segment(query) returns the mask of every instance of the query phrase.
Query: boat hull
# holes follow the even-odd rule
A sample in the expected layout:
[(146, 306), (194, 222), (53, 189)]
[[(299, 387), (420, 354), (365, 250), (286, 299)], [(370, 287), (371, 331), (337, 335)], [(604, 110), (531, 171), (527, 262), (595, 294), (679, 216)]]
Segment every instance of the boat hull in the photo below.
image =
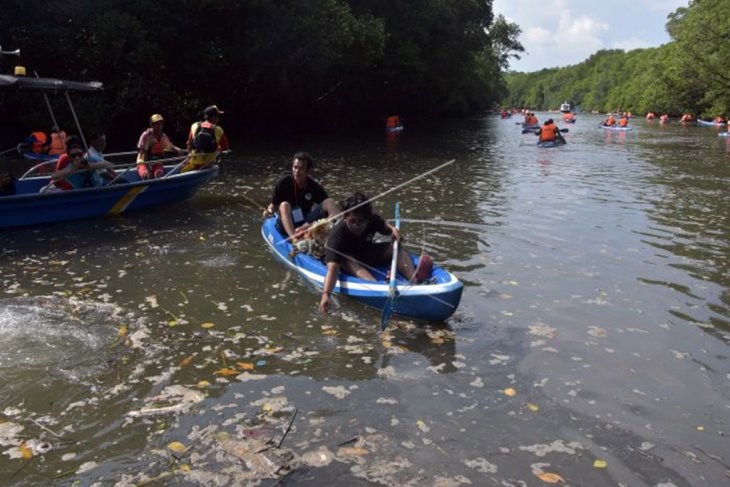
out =
[(624, 131), (622, 132), (634, 130), (633, 129), (632, 127), (625, 127), (609, 126), (604, 125), (600, 126), (605, 130), (618, 131)]
[[(116, 215), (137, 210), (179, 202), (192, 198), (201, 185), (218, 175), (218, 166), (207, 169), (174, 175), (167, 178), (142, 181), (137, 180), (130, 183), (40, 194), (39, 189), (48, 183), (50, 177), (37, 177), (16, 181), (16, 195), (0, 197), (0, 228), (17, 227), (66, 221), (87, 218)], [(130, 172), (126, 174), (132, 179), (138, 179), (136, 173)], [(165, 169), (171, 170), (172, 166)]]
[(696, 123), (701, 126), (705, 126), (722, 127), (726, 126), (726, 122), (717, 122), (711, 121), (697, 120)]
[(562, 142), (558, 140), (554, 140), (556, 141), (542, 141), (537, 143), (537, 147), (544, 148), (552, 148), (561, 146), (565, 145), (565, 142)]
[[(437, 279), (435, 284), (412, 285), (399, 280), (402, 284), (397, 284), (398, 297), (395, 301), (393, 312), (404, 317), (428, 321), (443, 321), (452, 315), (459, 305), (464, 285), (454, 276), (439, 266), (434, 266), (432, 276)], [(275, 227), (276, 217), (265, 220), (262, 229), (262, 235), (276, 257), (318, 289), (322, 290), (327, 270), (324, 263), (307, 254), (297, 253), (292, 260), (289, 256), (292, 246)], [(374, 282), (359, 279), (341, 272), (334, 289), (335, 293), (348, 296), (366, 305), (379, 309), (383, 308), (388, 298), (389, 288), (388, 282), (381, 280)], [(418, 259), (411, 255), (415, 265)], [(388, 271), (384, 266), (382, 276)]]

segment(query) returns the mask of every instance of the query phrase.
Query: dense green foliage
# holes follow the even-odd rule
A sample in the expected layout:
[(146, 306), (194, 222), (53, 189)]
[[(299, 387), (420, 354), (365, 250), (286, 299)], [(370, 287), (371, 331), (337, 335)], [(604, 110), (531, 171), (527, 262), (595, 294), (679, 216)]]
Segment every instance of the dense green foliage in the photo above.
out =
[(652, 111), (677, 115), (688, 111), (701, 116), (730, 115), (730, 6), (726, 0), (695, 0), (671, 14), (666, 28), (673, 41), (657, 48), (639, 49), (630, 51), (612, 50), (599, 51), (582, 63), (562, 68), (546, 69), (533, 73), (511, 73), (506, 76), (510, 94), (505, 103), (511, 106), (539, 109), (555, 109), (566, 99), (586, 111), (628, 110), (638, 113)]
[[(491, 0), (79, 0), (4, 0), (0, 15), (0, 44), (6, 49), (22, 49), (22, 63), (43, 76), (103, 81), (106, 92), (81, 107), (86, 121), (96, 125), (142, 127), (151, 112), (162, 112), (168, 119), (168, 130), (182, 130), (203, 106), (215, 103), (226, 110), (225, 123), (260, 130), (363, 123), (377, 124), (392, 111), (409, 118), (469, 113), (494, 104), (507, 93), (502, 74), (507, 59), (523, 49), (516, 40), (520, 28), (492, 15)], [(11, 106), (10, 96), (5, 95), (4, 119), (23, 120)], [(4, 58), (1, 69), (8, 73), (12, 63)], [(35, 106), (42, 113), (43, 102), (35, 99)]]

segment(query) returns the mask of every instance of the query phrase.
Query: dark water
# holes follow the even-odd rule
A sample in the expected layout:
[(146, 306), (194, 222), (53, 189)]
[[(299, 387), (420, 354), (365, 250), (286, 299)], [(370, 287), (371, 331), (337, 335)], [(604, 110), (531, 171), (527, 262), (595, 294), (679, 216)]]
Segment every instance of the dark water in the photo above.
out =
[[(514, 120), (478, 119), (426, 128), (410, 127), (397, 139), (385, 140), (382, 134), (282, 141), (238, 147), (219, 177), (188, 203), (121, 217), (0, 232), (0, 477), (2, 485), (329, 485), (508, 486), (543, 485), (543, 480), (572, 485), (682, 486), (727, 485), (730, 472), (730, 348), (730, 139), (718, 138), (714, 128), (667, 126), (636, 121), (633, 133), (605, 133), (596, 127), (600, 117), (582, 116), (570, 130), (565, 148), (537, 149), (533, 135), (522, 135)], [(380, 313), (343, 298), (333, 315), (317, 313), (318, 293), (272, 258), (260, 234), (260, 208), (293, 152), (304, 147), (318, 158), (316, 174), (336, 199), (355, 188), (374, 195), (453, 158), (453, 166), (377, 201), (375, 209), (388, 216), (399, 199), (405, 237), (413, 250), (424, 248), (466, 284), (462, 304), (444, 327), (396, 319), (386, 335), (376, 334)]]

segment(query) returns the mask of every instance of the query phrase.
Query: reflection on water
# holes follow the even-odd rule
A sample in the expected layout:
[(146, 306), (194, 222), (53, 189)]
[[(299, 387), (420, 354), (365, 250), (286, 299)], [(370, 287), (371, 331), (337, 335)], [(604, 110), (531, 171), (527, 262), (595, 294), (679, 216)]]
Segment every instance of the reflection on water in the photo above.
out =
[[(596, 128), (601, 118), (585, 115), (566, 132), (567, 146), (543, 150), (512, 121), (489, 118), (424, 127), (413, 125), (396, 138), (373, 134), (243, 144), (219, 176), (191, 202), (122, 217), (3, 232), (0, 271), (4, 299), (0, 300), (0, 476), (18, 484), (59, 482), (89, 484), (102, 478), (123, 485), (145, 482), (232, 485), (280, 482), (284, 485), (533, 485), (544, 473), (559, 475), (572, 485), (720, 485), (724, 483), (728, 394), (730, 178), (726, 141), (699, 127), (661, 126), (636, 121), (631, 133), (612, 133)], [(375, 210), (387, 216), (399, 200), (406, 243), (413, 251), (425, 249), (466, 284), (460, 308), (442, 328), (396, 319), (386, 335), (378, 335), (379, 313), (343, 297), (332, 315), (319, 315), (317, 292), (273, 258), (260, 236), (260, 213), (277, 178), (288, 171), (291, 154), (303, 148), (316, 155), (315, 175), (337, 201), (354, 188), (372, 196), (454, 158), (455, 164), (374, 203)]]

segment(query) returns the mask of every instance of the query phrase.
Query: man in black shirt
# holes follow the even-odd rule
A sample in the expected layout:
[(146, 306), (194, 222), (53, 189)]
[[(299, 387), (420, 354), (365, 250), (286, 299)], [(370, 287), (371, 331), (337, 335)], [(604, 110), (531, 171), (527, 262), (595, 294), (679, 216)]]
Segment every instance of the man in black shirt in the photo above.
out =
[(321, 218), (337, 214), (337, 207), (333, 199), (329, 198), (323, 187), (309, 175), (312, 165), (311, 156), (305, 152), (299, 152), (294, 155), (292, 166), (292, 175), (284, 176), (276, 185), (272, 197), (272, 201), (264, 213), (265, 218), (278, 212), (279, 218), (276, 223), (277, 230), (282, 233), (286, 233), (289, 237), (293, 237), (297, 228), (305, 223), (311, 223)]
[[(339, 275), (340, 268), (350, 274), (368, 281), (377, 281), (368, 268), (386, 266), (391, 262), (393, 246), (389, 242), (375, 243), (372, 240), (375, 233), (392, 236), (394, 240), (400, 240), (401, 236), (399, 230), (385, 221), (381, 216), (374, 214), (370, 203), (362, 204), (369, 199), (361, 193), (354, 193), (343, 202), (341, 209), (346, 214), (332, 229), (328, 237), (325, 255), (327, 270), (319, 308), (323, 313), (328, 310), (330, 296)], [(398, 272), (408, 280), (412, 279), (415, 271), (411, 258), (405, 250), (400, 247), (397, 265)]]

